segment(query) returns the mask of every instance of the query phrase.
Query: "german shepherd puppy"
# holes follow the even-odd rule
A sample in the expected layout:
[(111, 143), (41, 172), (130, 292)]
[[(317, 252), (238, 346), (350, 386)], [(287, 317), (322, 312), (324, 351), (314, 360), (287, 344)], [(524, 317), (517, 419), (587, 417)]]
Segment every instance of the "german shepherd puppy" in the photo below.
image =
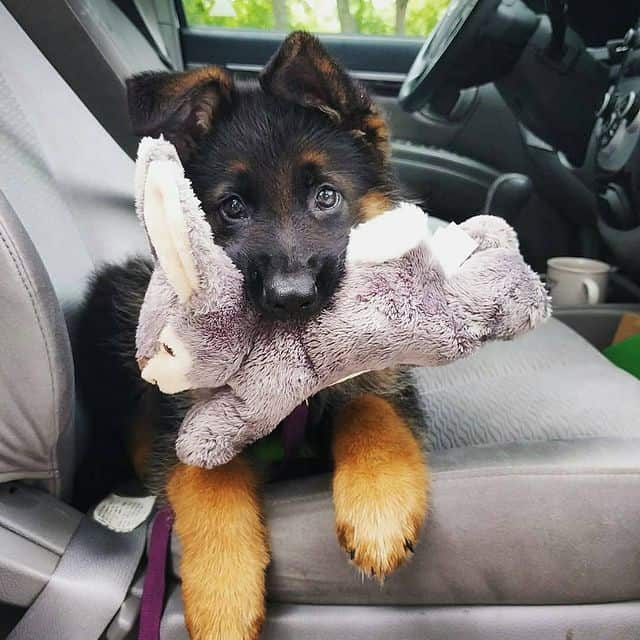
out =
[[(292, 33), (262, 72), (258, 84), (241, 87), (221, 68), (211, 67), (180, 73), (147, 73), (128, 81), (131, 118), (137, 135), (163, 135), (175, 144), (218, 241), (244, 274), (247, 297), (263, 315), (280, 320), (313, 315), (324, 307), (340, 283), (346, 245), (351, 227), (390, 208), (399, 198), (390, 172), (388, 128), (364, 88), (350, 78), (310, 34)], [(178, 464), (172, 447), (180, 421), (191, 400), (189, 394), (164, 396), (142, 381), (134, 358), (137, 317), (152, 268), (145, 260), (134, 260), (123, 266), (108, 267), (96, 276), (77, 327), (77, 351), (80, 389), (93, 413), (95, 435), (79, 482), (78, 502), (86, 505), (97, 496), (87, 489), (109, 490), (131, 465), (148, 486), (172, 505), (183, 554), (181, 570), (186, 621), (191, 637), (198, 640), (250, 640), (258, 637), (265, 613), (265, 573), (269, 555), (251, 453), (210, 471)], [(311, 399), (312, 412), (321, 416), (333, 459), (333, 490), (337, 536), (352, 562), (365, 574), (382, 579), (411, 554), (427, 509), (428, 473), (413, 418), (410, 384), (400, 371), (364, 375)]]

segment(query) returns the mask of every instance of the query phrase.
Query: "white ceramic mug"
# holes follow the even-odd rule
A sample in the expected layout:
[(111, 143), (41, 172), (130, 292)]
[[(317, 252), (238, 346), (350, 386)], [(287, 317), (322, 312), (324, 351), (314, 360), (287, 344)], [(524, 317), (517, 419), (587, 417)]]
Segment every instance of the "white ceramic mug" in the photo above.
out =
[(551, 293), (552, 301), (555, 305), (567, 305), (598, 304), (605, 301), (609, 276), (612, 267), (604, 262), (587, 258), (569, 257), (557, 257), (547, 260), (547, 283)]

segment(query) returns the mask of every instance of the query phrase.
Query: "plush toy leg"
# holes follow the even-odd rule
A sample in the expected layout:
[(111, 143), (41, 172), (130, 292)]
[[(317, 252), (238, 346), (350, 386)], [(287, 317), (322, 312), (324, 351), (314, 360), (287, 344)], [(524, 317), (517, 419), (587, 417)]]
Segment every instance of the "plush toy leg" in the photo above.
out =
[[(274, 382), (265, 380), (263, 374), (259, 372), (263, 379), (263, 384), (256, 384), (248, 376), (245, 381), (244, 390), (248, 397), (255, 399), (250, 403), (227, 388), (218, 389), (212, 397), (193, 406), (184, 418), (176, 443), (177, 457), (184, 463), (207, 468), (211, 468), (228, 462), (248, 445), (267, 435), (296, 407), (307, 388), (301, 384), (301, 390), (294, 386), (297, 395), (288, 395), (283, 392), (284, 384), (279, 388), (270, 388), (266, 385)], [(272, 400), (263, 401), (261, 397)]]
[(336, 416), (334, 429), (333, 452), (335, 463), (333, 490), (337, 534), (340, 543), (350, 555), (353, 563), (367, 575), (376, 576), (381, 580), (403, 562), (414, 549), (421, 525), (426, 515), (429, 480), (427, 465), (420, 447), (407, 424), (387, 401), (369, 394), (353, 401)]
[(517, 252), (519, 245), (517, 235), (513, 228), (503, 219), (495, 216), (487, 215), (478, 215), (470, 218), (461, 223), (460, 227), (475, 240), (478, 242), (478, 251), (482, 251), (490, 248), (500, 248), (511, 249)]
[(220, 389), (209, 399), (195, 404), (184, 418), (176, 443), (176, 450), (178, 457), (183, 463), (210, 469), (228, 462), (242, 450), (250, 441), (247, 436), (255, 433), (254, 440), (261, 436), (251, 428), (249, 418), (251, 414), (242, 400), (227, 389)]
[(169, 501), (175, 513), (175, 527), (182, 546), (181, 575), (186, 624), (192, 640), (254, 640), (258, 638), (265, 614), (265, 572), (269, 559), (266, 534), (256, 493), (256, 482), (252, 471), (244, 459), (238, 458), (230, 463), (212, 470), (205, 470), (178, 464), (172, 473), (167, 488)]
[(490, 248), (472, 255), (464, 264), (458, 273), (446, 283), (449, 306), (455, 312), (457, 325), (460, 329), (458, 336), (458, 348), (463, 351), (462, 355), (470, 353), (486, 340), (510, 339), (536, 326), (550, 315), (550, 306), (547, 293), (539, 278), (524, 261), (519, 253), (503, 248)]

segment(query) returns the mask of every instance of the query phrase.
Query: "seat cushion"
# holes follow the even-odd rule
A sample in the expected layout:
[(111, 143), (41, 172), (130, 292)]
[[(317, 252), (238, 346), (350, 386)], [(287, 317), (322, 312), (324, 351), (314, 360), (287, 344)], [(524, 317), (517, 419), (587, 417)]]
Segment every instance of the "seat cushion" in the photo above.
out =
[[(430, 512), (413, 559), (386, 579), (384, 586), (360, 576), (336, 541), (329, 476), (319, 476), (269, 486), (265, 503), (272, 556), (267, 585), (268, 599), (277, 603), (397, 605), (524, 604), (586, 604), (640, 599), (640, 566), (637, 561), (640, 518), (640, 439), (589, 438), (572, 440), (458, 448), (431, 453), (432, 486)], [(174, 536), (172, 566), (179, 577), (180, 544)]]
[(414, 375), (421, 410), (428, 424), (427, 447), (436, 450), (462, 446), (587, 437), (617, 436), (630, 437), (640, 436), (640, 381), (612, 365), (605, 357), (574, 331), (558, 320), (552, 319), (537, 329), (510, 342), (488, 344), (471, 357), (442, 367), (416, 369)]
[(65, 325), (60, 322), (58, 301), (70, 321), (86, 289), (89, 273), (102, 262), (123, 260), (128, 255), (147, 251), (147, 242), (133, 210), (133, 164), (50, 65), (0, 3), (0, 189), (6, 199), (0, 205), (0, 225), (6, 223), (0, 235), (15, 243), (11, 256), (6, 244), (0, 294), (3, 305), (0, 345), (4, 363), (0, 368), (0, 480), (27, 478), (60, 495), (68, 496), (83, 432), (79, 413), (74, 414), (73, 371)]
[(138, 143), (130, 128), (127, 107), (125, 80), (129, 77), (144, 71), (163, 71), (167, 69), (149, 43), (112, 0), (59, 0), (53, 3), (42, 3), (36, 12), (30, 3), (19, 0), (4, 0), (4, 4), (28, 35), (88, 108), (123, 148), (134, 158)]
[(70, 313), (82, 297), (87, 283), (87, 276), (100, 262), (121, 261), (132, 254), (147, 251), (147, 242), (133, 210), (133, 163), (91, 114), (24, 33), (4, 6), (0, 4), (0, 175), (0, 186), (34, 243), (52, 281), (59, 300), (65, 312)]

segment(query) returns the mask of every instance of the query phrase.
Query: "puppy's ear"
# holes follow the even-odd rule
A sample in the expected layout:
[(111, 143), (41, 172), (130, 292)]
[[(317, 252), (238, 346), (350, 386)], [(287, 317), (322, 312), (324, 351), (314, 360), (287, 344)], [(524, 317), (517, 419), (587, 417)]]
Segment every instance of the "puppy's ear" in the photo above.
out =
[(127, 80), (127, 89), (130, 120), (135, 134), (143, 136), (157, 136), (162, 134), (174, 144), (182, 161), (186, 161), (200, 139), (210, 130), (215, 120), (230, 103), (233, 90), (233, 82), (231, 76), (222, 68), (213, 66), (180, 73), (152, 72), (140, 74)]
[(280, 48), (268, 63), (260, 75), (260, 84), (265, 93), (311, 108), (317, 109), (325, 113), (336, 122), (352, 131), (355, 135), (364, 139), (384, 155), (387, 153), (389, 135), (384, 119), (362, 85), (351, 78), (346, 72), (327, 52), (317, 38), (306, 32), (294, 32), (286, 38)]

